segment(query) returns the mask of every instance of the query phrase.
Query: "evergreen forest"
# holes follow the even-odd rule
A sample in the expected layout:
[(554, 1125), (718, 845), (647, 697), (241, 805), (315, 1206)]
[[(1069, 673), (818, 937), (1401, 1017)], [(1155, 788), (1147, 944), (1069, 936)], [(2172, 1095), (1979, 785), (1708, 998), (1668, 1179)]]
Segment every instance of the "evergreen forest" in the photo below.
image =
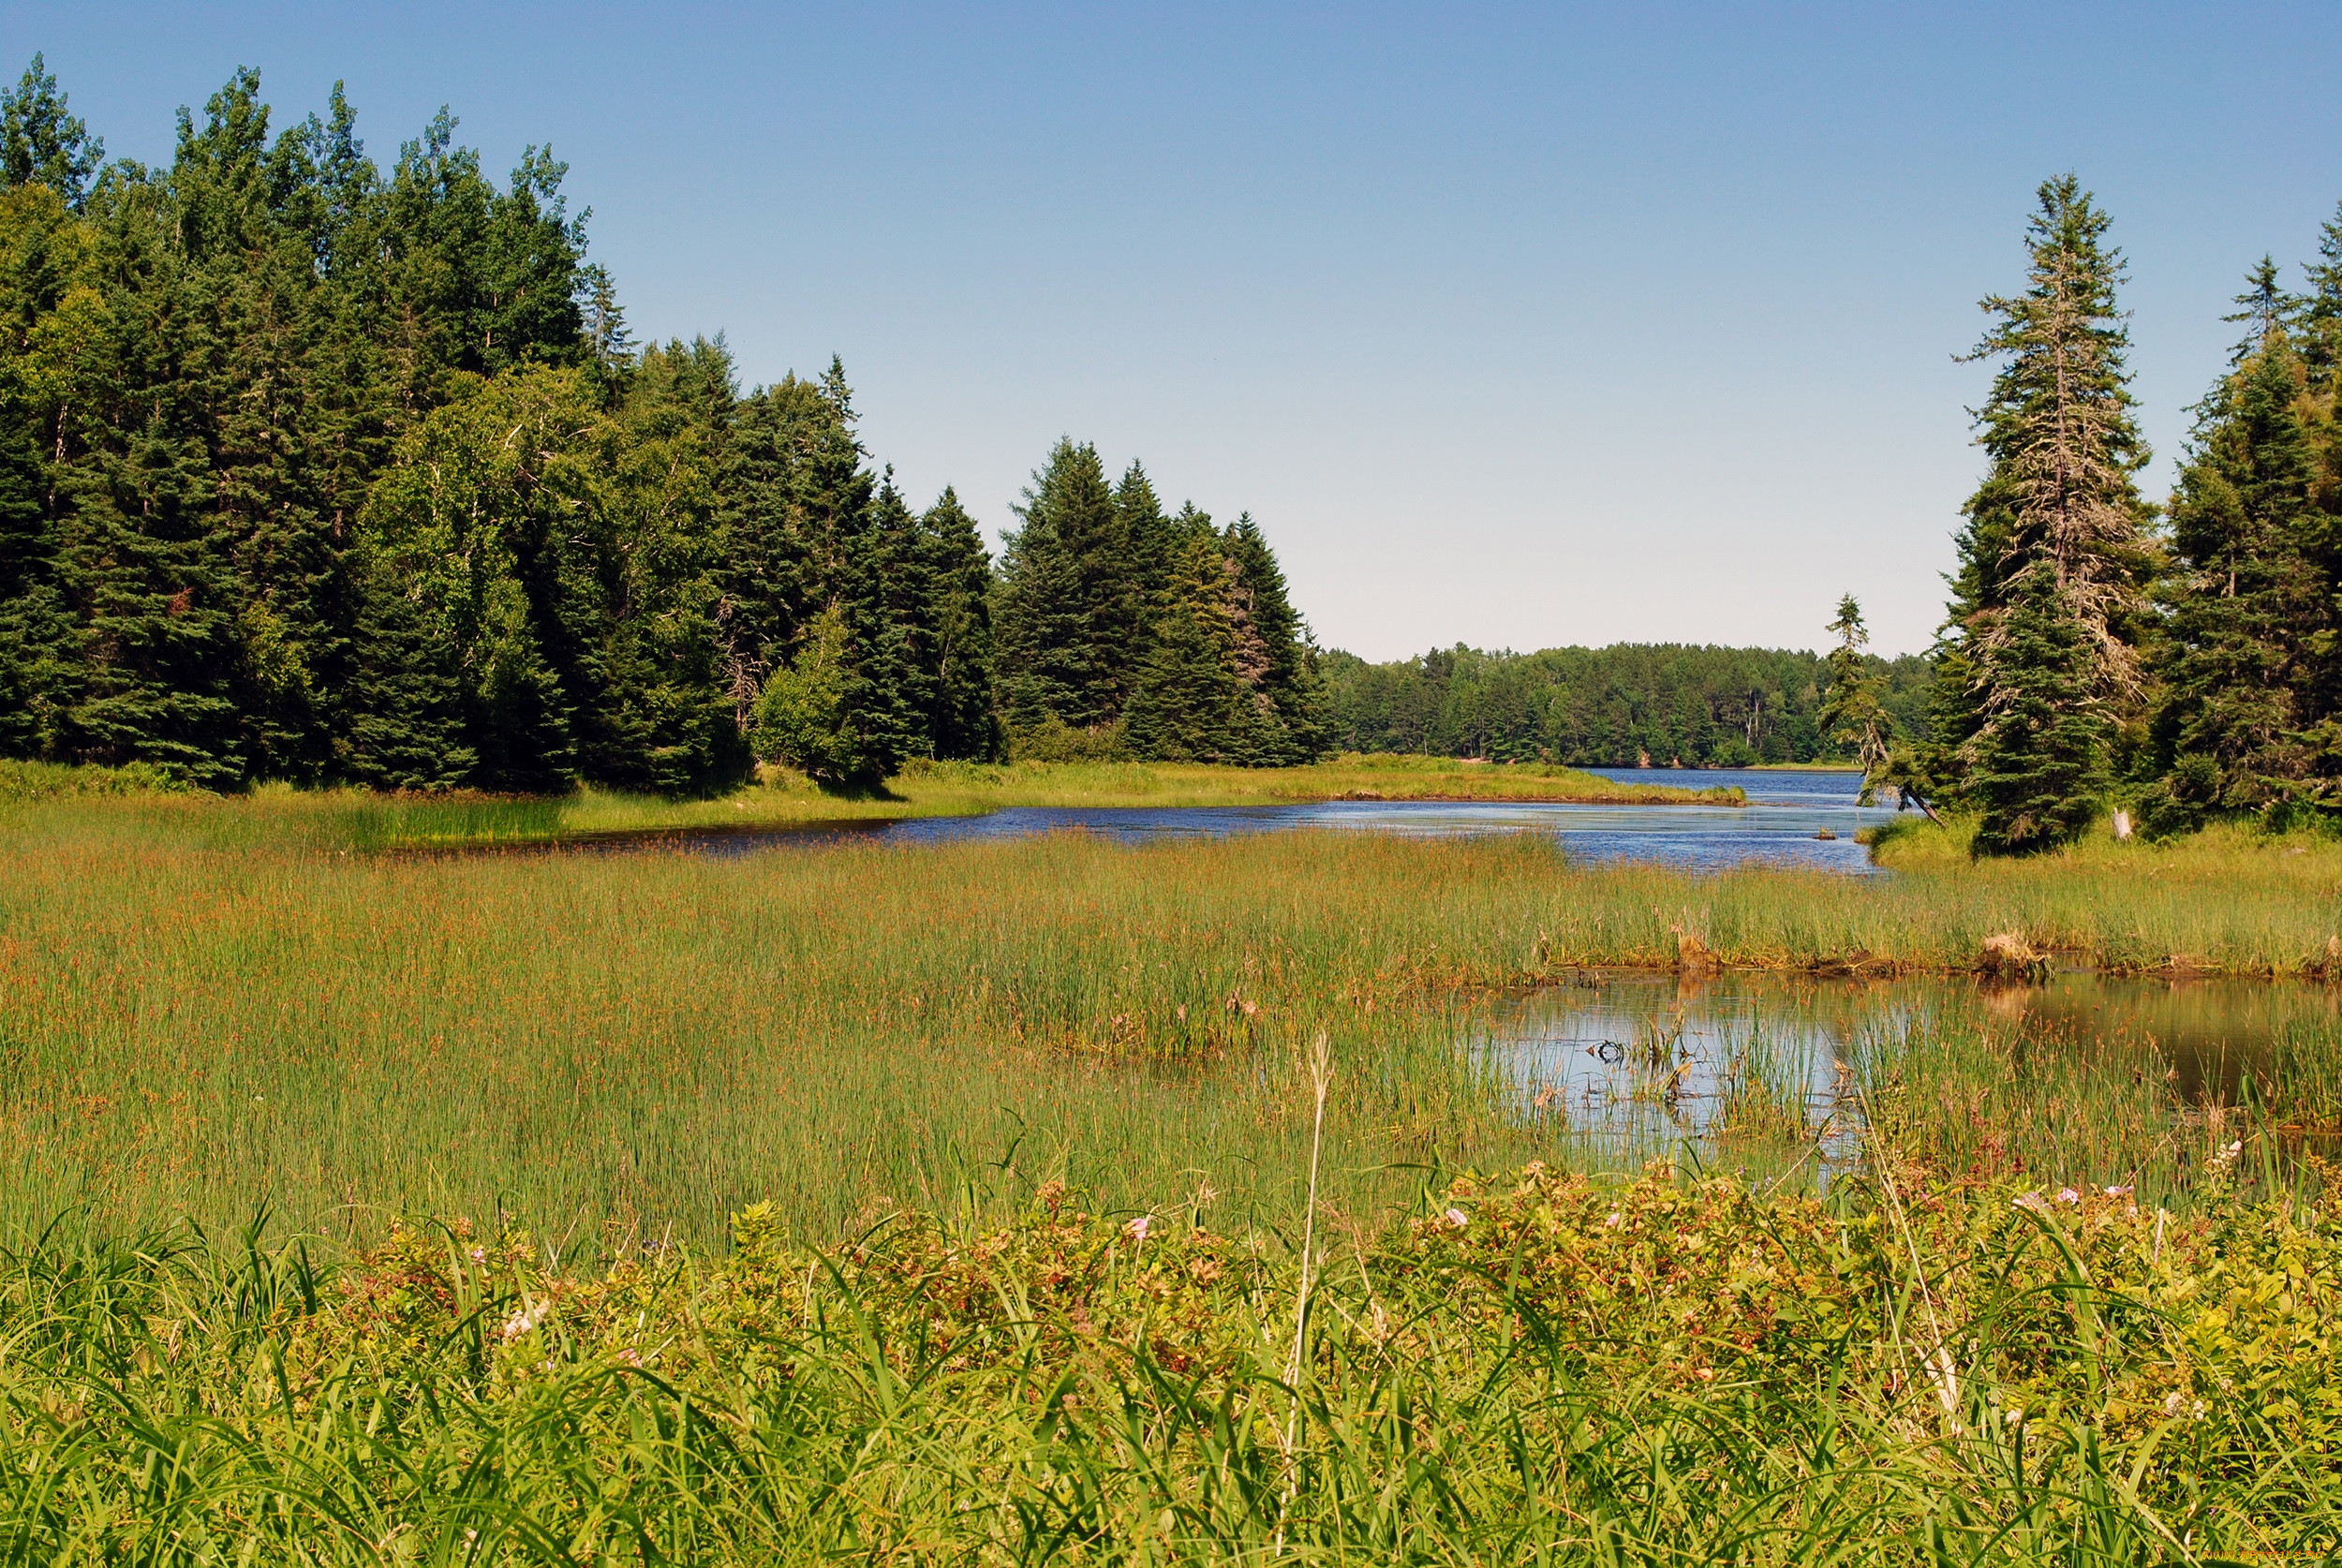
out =
[[(1325, 658), (1335, 743), (1346, 750), (1407, 752), (1588, 766), (1725, 766), (1854, 760), (1857, 754), (1826, 720), (1834, 677), (1831, 661), (1813, 652), (1697, 646), (1622, 644), (1597, 649), (1569, 646), (1525, 655), (1457, 647), (1394, 663), (1373, 665), (1341, 653)], [(1867, 689), (1875, 689), (1904, 734), (1926, 734), (1931, 665), (1918, 655), (1889, 660), (1864, 654), (1858, 668)]]
[(916, 759), (1124, 759), (1282, 766), (1354, 749), (1623, 766), (1853, 761), (1908, 803), (1972, 819), (1979, 853), (2023, 853), (2068, 843), (2113, 806), (2162, 836), (2217, 820), (2333, 821), (2342, 810), (2342, 220), (2328, 224), (2297, 292), (2267, 257), (2248, 271), (2231, 362), (2203, 398), (2168, 504), (2142, 496), (2120, 253), (2105, 213), (2070, 175), (2039, 187), (2020, 291), (1983, 300), (1992, 389), (1976, 420), (1988, 471), (1964, 510), (1944, 629), (1927, 656), (1878, 658), (1848, 598), (1826, 653), (1666, 645), (1483, 653), (1461, 645), (1384, 666), (1316, 647), (1260, 526), (1166, 503), (1139, 462), (1112, 470), (1092, 445), (1060, 439), (1033, 475), (997, 559), (953, 488), (918, 503), (863, 441), (843, 365), (744, 389), (721, 335), (637, 344), (551, 149), (534, 147), (498, 182), (442, 111), (385, 167), (369, 156), (338, 85), (323, 112), (277, 129), (249, 69), (180, 120), (169, 166), (110, 159), (37, 55), (0, 110), (0, 756), (145, 768), (212, 790), (271, 779), (408, 790), (719, 791), (773, 761), (835, 788), (873, 788)]
[(275, 130), (256, 72), (239, 71), (196, 116), (183, 110), (169, 167), (110, 160), (37, 55), (0, 110), (0, 755), (143, 768), (215, 790), (271, 779), (413, 790), (562, 791), (582, 782), (674, 794), (726, 788), (763, 757), (837, 787), (875, 786), (912, 759), (998, 759), (1018, 736), (1038, 749), (1247, 763), (1308, 761), (1327, 745), (1315, 656), (1266, 538), (1247, 516), (1223, 526), (1192, 506), (1167, 511), (1138, 464), (1109, 484), (1094, 449), (1064, 441), (1036, 476), (998, 569), (953, 489), (918, 507), (864, 445), (842, 366), (744, 391), (721, 338), (636, 344), (550, 149), (530, 148), (505, 182), (489, 176), (444, 111), (385, 168), (368, 156), (338, 85), (324, 114)]

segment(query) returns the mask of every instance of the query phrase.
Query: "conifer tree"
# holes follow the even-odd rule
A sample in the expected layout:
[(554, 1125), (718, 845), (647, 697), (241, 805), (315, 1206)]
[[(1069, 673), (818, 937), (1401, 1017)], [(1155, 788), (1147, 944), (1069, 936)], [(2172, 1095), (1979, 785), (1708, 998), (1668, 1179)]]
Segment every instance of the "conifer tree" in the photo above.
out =
[(384, 171), (368, 157), (339, 82), (325, 111), (274, 132), (257, 73), (240, 69), (180, 130), (168, 166), (109, 165), (37, 56), (0, 111), (0, 752), (105, 762), (146, 762), (219, 788), (265, 777), (417, 789), (561, 790), (582, 779), (676, 793), (722, 787), (746, 766), (749, 742), (837, 785), (872, 787), (912, 756), (994, 758), (1004, 750), (1003, 707), (1090, 750), (1116, 747), (1157, 626), (1175, 633), (1153, 692), (1164, 747), (1241, 762), (1293, 761), (1324, 746), (1317, 660), (1266, 542), (1247, 519), (1224, 533), (1192, 505), (1169, 517), (1140, 464), (1110, 485), (1094, 450), (1064, 440), (1038, 476), (997, 579), (979, 531), (950, 490), (922, 517), (868, 464), (840, 365), (739, 395), (722, 340), (635, 345), (608, 272), (588, 261), (551, 151), (531, 146), (505, 185), (488, 179), (443, 110)]
[(1125, 523), (1094, 447), (1066, 438), (1061, 439), (1015, 510), (1024, 525), (1006, 538), (995, 622), (1003, 656), (1004, 704), (1011, 724), (1031, 730), (1051, 719), (1075, 730), (1102, 728), (1119, 718), (1129, 682), (1131, 656), (1142, 607)]
[(1151, 633), (1147, 659), (1137, 673), (1128, 713), (1128, 739), (1134, 755), (1154, 760), (1217, 762), (1248, 760), (1258, 745), (1258, 715), (1240, 667), (1246, 653), (1231, 564), (1214, 535), (1191, 537), (1181, 550), (1162, 613)]
[(1854, 754), (1864, 774), (1861, 800), (1866, 805), (1873, 798), (1890, 754), (1894, 728), (1863, 650), (1869, 640), (1859, 603), (1851, 594), (1843, 596), (1834, 620), (1826, 628), (1839, 639), (1828, 656), (1830, 681), (1827, 696), (1816, 717), (1825, 736)]
[(2309, 392), (2316, 396), (2330, 399), (2342, 374), (2342, 206), (2338, 206), (2335, 216), (2321, 225), (2318, 260), (2306, 267), (2309, 293), (2295, 303), (2301, 353)]
[(930, 605), (931, 696), (926, 727), (932, 755), (940, 759), (994, 761), (1004, 754), (1005, 739), (995, 695), (996, 654), (990, 607), (991, 564), (975, 520), (965, 510), (949, 486), (919, 521), (919, 537)]
[(1223, 542), (1240, 597), (1241, 614), (1259, 647), (1257, 676), (1248, 676), (1261, 717), (1261, 765), (1289, 765), (1315, 760), (1327, 751), (1326, 701), (1314, 648), (1297, 612), (1292, 606), (1283, 574), (1264, 536), (1248, 512), (1227, 530)]
[(2123, 272), (2120, 253), (2103, 243), (2108, 220), (2070, 174), (2043, 184), (2027, 234), (2029, 287), (2023, 295), (1982, 302), (1996, 321), (1975, 353), (2003, 362), (1979, 422), (1993, 469), (1969, 504), (1943, 662), (1936, 721), (1940, 742), (1953, 747), (1958, 793), (1980, 812), (1979, 853), (2030, 852), (2067, 842), (2088, 822), (2108, 775), (2117, 726), (2137, 699), (2143, 584), (2154, 564), (2134, 477), (2148, 456), (2133, 422), (2124, 358), (2128, 337), (2114, 295)]
[(2171, 508), (2173, 570), (2165, 593), (2169, 613), (2160, 668), (2160, 699), (2154, 721), (2155, 760), (2167, 778), (2147, 806), (2148, 827), (2163, 833), (2193, 825), (2208, 813), (2259, 810), (2318, 793), (2321, 748), (2309, 733), (2320, 717), (2318, 651), (2334, 643), (2337, 618), (2331, 583), (2315, 556), (2325, 521), (2313, 503), (2317, 466), (2305, 416), (2307, 374), (2286, 323), (2291, 314), (2275, 285), (2275, 268), (2264, 258), (2239, 302), (2252, 328), (2235, 366), (2200, 407), (2200, 422)]

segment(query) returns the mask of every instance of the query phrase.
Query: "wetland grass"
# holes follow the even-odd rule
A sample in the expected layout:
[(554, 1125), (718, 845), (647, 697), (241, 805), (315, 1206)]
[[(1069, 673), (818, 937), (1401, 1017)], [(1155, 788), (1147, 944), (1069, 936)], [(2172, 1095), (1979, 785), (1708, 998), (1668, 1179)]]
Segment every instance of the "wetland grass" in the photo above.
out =
[[(280, 801), (126, 797), (20, 807), (0, 878), (0, 1222), (25, 1226), (79, 1204), (119, 1223), (230, 1218), (267, 1197), (300, 1223), (365, 1232), (374, 1212), (517, 1212), (556, 1232), (635, 1219), (705, 1241), (740, 1205), (769, 1198), (808, 1231), (832, 1235), (872, 1202), (936, 1200), (989, 1169), (1075, 1179), (1112, 1205), (1144, 1204), (1202, 1177), (1246, 1201), (1293, 1207), (1302, 1152), (1286, 1089), (1314, 1036), (1331, 1035), (1352, 1086), (1327, 1130), (1335, 1197), (1368, 1209), (1387, 1196), (1390, 1167), (1497, 1167), (1549, 1152), (1495, 1071), (1460, 1047), (1495, 996), (1595, 966), (1672, 966), (1690, 932), (1711, 963), (1789, 969), (1963, 969), (1990, 934), (2015, 929), (2090, 963), (2293, 975), (2321, 968), (2333, 939), (2342, 849), (2209, 838), (2192, 851), (2100, 847), (2055, 863), (1916, 865), (1886, 880), (1756, 870), (1701, 879), (1643, 866), (1574, 867), (1532, 838), (1436, 842), (1309, 833), (1123, 848), (1075, 836), (917, 850), (846, 846), (721, 858), (666, 853), (385, 860), (285, 835)], [(2291, 1049), (2289, 1084), (2330, 1081), (2325, 1035)], [(2008, 1076), (1989, 1054), (1973, 1070), (1989, 1084)]]
[[(309, 803), (126, 797), (20, 806), (0, 871), (0, 1561), (334, 1563), (673, 1561), (2197, 1562), (2342, 1546), (2342, 1220), (2299, 1125), (2336, 1107), (2336, 1031), (2297, 1010), (2241, 1103), (2192, 1102), (2149, 1040), (2118, 1050), (1944, 1011), (1858, 1041), (1845, 1078), (1873, 1157), (1816, 1191), (1811, 1058), (1759, 1032), (1732, 1042), (1716, 1137), (1638, 1176), (1644, 1149), (1589, 1145), (1472, 1043), (1505, 993), (1608, 965), (1676, 965), (1691, 934), (1707, 967), (1963, 969), (2001, 930), (2108, 963), (2302, 974), (2326, 951), (2338, 857), (2331, 847), (2231, 841), (1998, 867), (1918, 855), (1891, 879), (1567, 866), (1546, 843), (1301, 834), (1121, 848), (1075, 835), (920, 851), (850, 845), (724, 859), (672, 853), (384, 858), (282, 825)], [(1309, 1206), (1320, 1035), (1332, 1043), (1317, 1205)]]

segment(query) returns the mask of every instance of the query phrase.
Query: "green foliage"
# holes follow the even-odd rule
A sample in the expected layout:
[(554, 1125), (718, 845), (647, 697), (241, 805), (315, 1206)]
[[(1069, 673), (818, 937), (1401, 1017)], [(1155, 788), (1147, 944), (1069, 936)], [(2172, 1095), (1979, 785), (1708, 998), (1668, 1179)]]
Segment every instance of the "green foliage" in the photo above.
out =
[(0, 91), (0, 182), (9, 186), (45, 185), (70, 207), (80, 208), (103, 160), (103, 141), (90, 137), (82, 121), (67, 113), (67, 99), (45, 67), (43, 55), (36, 52), (14, 90)]
[(1007, 674), (1003, 682), (1003, 707), (1012, 725), (1030, 729), (1053, 717), (1074, 730), (1109, 724), (1121, 715), (1142, 612), (1155, 585), (1138, 576), (1128, 526), (1094, 447), (1075, 444), (1068, 436), (1059, 442), (1016, 509), (1022, 526), (1005, 537), (995, 617)]
[(2133, 421), (2125, 359), (2128, 336), (2116, 300), (2123, 258), (2103, 241), (2110, 222), (2070, 174), (2042, 184), (2027, 231), (2028, 287), (2024, 294), (1981, 302), (1994, 321), (1974, 356), (1999, 360), (1991, 395), (1977, 420), (1993, 468), (1969, 502), (1938, 666), (1932, 773), (1983, 816), (1976, 842), (1981, 853), (2025, 852), (2068, 841), (2099, 810), (2120, 727), (2137, 708), (2146, 586), (2156, 563), (2134, 477), (2149, 456)]
[(879, 765), (859, 726), (850, 693), (853, 677), (848, 663), (848, 633), (843, 614), (835, 606), (815, 618), (791, 664), (767, 679), (758, 703), (752, 744), (759, 758), (786, 764), (830, 787), (870, 786), (892, 771)]
[[(1579, 765), (1748, 765), (1752, 763), (1853, 760), (1827, 732), (1819, 717), (1833, 678), (1825, 659), (1808, 653), (1621, 643), (1604, 649), (1558, 648), (1529, 655), (1480, 652), (1460, 646), (1393, 664), (1372, 665), (1338, 651), (1323, 660), (1333, 740), (1347, 748), (1523, 761), (1542, 758)], [(1924, 732), (1931, 671), (1920, 658), (1885, 660), (1864, 656), (1863, 668), (1878, 688), (1880, 704), (1899, 729)]]
[(2198, 430), (2171, 507), (2172, 570), (2163, 589), (2167, 614), (2157, 669), (2161, 683), (2152, 726), (2151, 765), (2159, 777), (2147, 793), (2142, 816), (2156, 832), (2178, 831), (2216, 815), (2258, 815), (2274, 821), (2297, 805), (2333, 809), (2342, 780), (2342, 696), (2336, 688), (2335, 648), (2342, 615), (2333, 519), (2319, 507), (2320, 476), (2329, 462), (2311, 434), (2325, 422), (2290, 323), (2296, 306), (2276, 289), (2274, 267), (2264, 259), (2241, 302), (2253, 331), (2235, 366), (2201, 407)]
[(1532, 1164), (1512, 1177), (1448, 1181), (1323, 1260), (1256, 1226), (1225, 1228), (1203, 1193), (1134, 1216), (1094, 1214), (1060, 1181), (1037, 1184), (1015, 1220), (982, 1225), (896, 1208), (859, 1239), (825, 1248), (791, 1237), (764, 1205), (735, 1211), (728, 1252), (655, 1246), (600, 1267), (561, 1267), (536, 1235), (453, 1221), (414, 1224), (336, 1268), (302, 1240), (164, 1233), (119, 1244), (53, 1231), (6, 1258), (0, 1324), (14, 1348), (0, 1375), (0, 1501), (28, 1559), (77, 1564), (200, 1550), (226, 1561), (378, 1563), (383, 1540), (460, 1541), (468, 1559), (499, 1562), (644, 1557), (716, 1564), (835, 1560), (1554, 1561), (2209, 1562), (2335, 1549), (2335, 1319), (2342, 1312), (2342, 1224), (2333, 1206), (2229, 1205), (2178, 1224), (2114, 1191), (2054, 1194), (1892, 1168), (1831, 1205), (1653, 1168), (1634, 1181), (1592, 1182)]
[[(872, 782), (914, 758), (997, 760), (1008, 744), (1002, 711), (1116, 724), (1180, 532), (1209, 523), (1166, 518), (1135, 464), (1118, 488), (1070, 445), (1054, 461), (1025, 529), (1037, 568), (997, 590), (981, 529), (950, 489), (923, 514), (867, 459), (841, 365), (741, 393), (722, 339), (635, 345), (609, 271), (590, 262), (554, 155), (530, 146), (504, 185), (488, 179), (444, 111), (384, 169), (367, 157), (338, 86), (326, 113), (275, 131), (256, 74), (243, 69), (180, 127), (170, 165), (97, 167), (99, 152), (37, 57), (0, 111), (0, 755), (146, 766), (217, 788), (274, 779), (422, 790), (560, 791), (580, 783), (688, 796), (739, 780), (766, 678), (828, 663), (837, 709), (821, 766)], [(1266, 761), (1310, 751), (1298, 622), (1256, 531), (1232, 548), (1275, 637), (1267, 677), (1284, 731)]]
[(1003, 705), (1016, 756), (1107, 756), (1273, 766), (1311, 761), (1331, 749), (1317, 657), (1264, 536), (1247, 514), (1223, 531), (1191, 503), (1167, 518), (1145, 470), (1134, 462), (1110, 490), (1095, 449), (1062, 439), (1025, 496), (1024, 527), (1008, 538), (993, 612), (1000, 637)]
[(991, 608), (991, 564), (977, 525), (948, 485), (932, 508), (921, 516), (913, 546), (926, 586), (920, 649), (921, 668), (927, 681), (924, 753), (937, 760), (997, 761), (1005, 755), (1006, 738), (996, 698), (998, 651)]
[(1965, 749), (1970, 762), (1962, 795), (1979, 811), (1974, 848), (1980, 854), (2026, 854), (2054, 849), (2076, 840), (2098, 814), (2110, 781), (2104, 728), (2093, 702), (2097, 655), (2058, 588), (2051, 563), (2042, 559), (2008, 589), (1995, 617), (1993, 703)]
[(1863, 802), (1873, 798), (1890, 757), (1895, 726), (1880, 694), (1882, 684), (1860, 651), (1869, 640), (1858, 601), (1850, 595), (1843, 596), (1836, 619), (1827, 629), (1838, 635), (1838, 643), (1829, 654), (1830, 687), (1816, 720), (1832, 745), (1851, 753), (1864, 773)]

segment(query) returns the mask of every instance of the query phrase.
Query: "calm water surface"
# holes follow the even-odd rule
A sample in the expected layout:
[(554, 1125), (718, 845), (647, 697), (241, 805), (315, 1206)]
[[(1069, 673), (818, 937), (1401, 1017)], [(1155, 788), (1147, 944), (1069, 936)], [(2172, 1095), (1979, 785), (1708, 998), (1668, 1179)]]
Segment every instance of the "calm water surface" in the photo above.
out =
[(1495, 1010), (1475, 1041), (1525, 1107), (1568, 1132), (1627, 1157), (1712, 1139), (1735, 1119), (1774, 1136), (1814, 1138), (1825, 1159), (1845, 1163), (1858, 1157), (1861, 1122), (1855, 1089), (1858, 1055), (1866, 1037), (1899, 1038), (1917, 1027), (1952, 1024), (2021, 1032), (2046, 1044), (2067, 1042), (2129, 1048), (2173, 1074), (2173, 1097), (2187, 1103), (2212, 1095), (2232, 1102), (2241, 1072), (2283, 1036), (2332, 1040), (2342, 1028), (2342, 994), (2330, 987), (2245, 980), (2168, 981), (2068, 973), (2033, 986), (1994, 986), (1956, 978), (1837, 981), (1749, 973), (1702, 977), (1613, 973), (1518, 996)]
[(785, 847), (852, 842), (915, 846), (1015, 838), (1053, 832), (1080, 832), (1124, 844), (1316, 828), (1437, 837), (1529, 834), (1549, 837), (1573, 858), (1599, 862), (1641, 861), (1705, 871), (1753, 864), (1813, 867), (1859, 874), (1873, 871), (1866, 849), (1853, 841), (1858, 829), (1892, 819), (1892, 809), (1858, 806), (1859, 773), (1628, 769), (1599, 771), (1615, 779), (1700, 789), (1741, 787), (1753, 804), (1746, 807), (1577, 806), (1535, 803), (1339, 802), (1238, 807), (1005, 808), (979, 816), (929, 818), (609, 841), (595, 847), (613, 850), (648, 848), (736, 854)]

